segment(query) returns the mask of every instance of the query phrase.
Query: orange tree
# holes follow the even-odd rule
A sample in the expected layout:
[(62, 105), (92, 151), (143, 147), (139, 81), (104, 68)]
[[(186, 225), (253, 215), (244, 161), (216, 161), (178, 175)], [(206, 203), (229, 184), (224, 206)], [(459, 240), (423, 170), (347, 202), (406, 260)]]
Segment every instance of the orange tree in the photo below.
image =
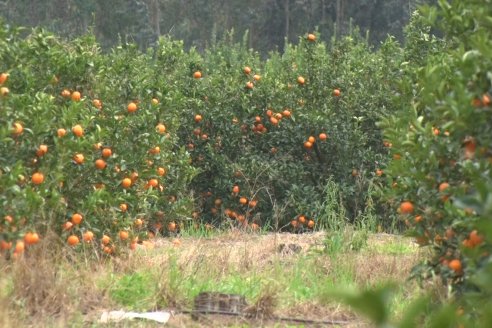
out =
[[(387, 151), (384, 146), (381, 134), (375, 123), (381, 115), (391, 110), (391, 101), (387, 95), (393, 86), (391, 82), (403, 53), (398, 45), (390, 39), (377, 51), (372, 51), (354, 32), (354, 36), (338, 41), (331, 48), (317, 41), (314, 34), (302, 37), (297, 46), (288, 45), (284, 54), (272, 53), (266, 62), (260, 61), (257, 54), (227, 40), (214, 44), (203, 56), (190, 52), (187, 75), (180, 78), (182, 93), (186, 98), (182, 104), (185, 122), (179, 132), (181, 143), (186, 145), (193, 159), (193, 165), (202, 172), (193, 180), (192, 187), (196, 192), (198, 209), (194, 216), (215, 224), (238, 225), (252, 223), (279, 228), (286, 227), (294, 218), (292, 229), (311, 229), (324, 203), (326, 182), (331, 178), (339, 185), (343, 196), (343, 204), (354, 221), (365, 211), (369, 185), (381, 179)], [(382, 205), (379, 213), (385, 213)], [(335, 222), (324, 222), (329, 225)]]
[(57, 233), (73, 247), (84, 241), (96, 245), (102, 243), (101, 251), (115, 253), (118, 244), (134, 246), (138, 238), (146, 238), (147, 226), (157, 229), (175, 220), (180, 220), (191, 212), (192, 202), (185, 187), (196, 172), (190, 165), (187, 152), (176, 144), (176, 133), (180, 123), (178, 113), (160, 98), (166, 99), (159, 87), (161, 73), (152, 64), (150, 55), (140, 53), (134, 46), (119, 47), (109, 54), (102, 54), (91, 36), (65, 43), (40, 30), (35, 30), (25, 39), (19, 37), (18, 32), (1, 26), (0, 31), (0, 71), (5, 72), (2, 84), (0, 131), (0, 239), (2, 250), (10, 250), (17, 254), (23, 251), (25, 244), (34, 244), (50, 230)]
[[(398, 114), (383, 121), (387, 138), (392, 145), (393, 160), (386, 171), (388, 182), (392, 187), (388, 192), (389, 197), (418, 243), (432, 247), (432, 255), (422, 264), (416, 267), (414, 274), (422, 278), (440, 276), (445, 284), (449, 284), (460, 298), (458, 302), (463, 308), (467, 316), (486, 314), (491, 307), (491, 280), (492, 222), (490, 218), (492, 211), (492, 141), (490, 132), (492, 128), (491, 114), (492, 70), (492, 6), (481, 1), (462, 1), (440, 2), (440, 8), (425, 8), (424, 14), (432, 24), (419, 31), (417, 25), (423, 23), (421, 18), (408, 28), (410, 38), (405, 53), (407, 63), (416, 60), (420, 66), (403, 68), (407, 74), (401, 85), (402, 94), (413, 95), (405, 98)], [(444, 35), (443, 41), (429, 35), (430, 26), (437, 27)], [(426, 55), (422, 61), (421, 53)]]

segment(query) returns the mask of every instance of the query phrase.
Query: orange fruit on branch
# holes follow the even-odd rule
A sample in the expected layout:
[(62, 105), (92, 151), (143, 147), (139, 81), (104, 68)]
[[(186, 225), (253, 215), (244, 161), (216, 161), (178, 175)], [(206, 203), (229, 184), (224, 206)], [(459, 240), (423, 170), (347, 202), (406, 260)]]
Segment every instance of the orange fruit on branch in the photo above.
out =
[(103, 148), (101, 153), (102, 155), (102, 157), (107, 158), (111, 156), (112, 156), (112, 152), (111, 148), (106, 148), (108, 147), (104, 148)]
[(44, 175), (42, 173), (38, 172), (37, 172), (32, 175), (31, 180), (33, 184), (37, 185), (41, 184), (44, 180)]
[(84, 134), (84, 130), (81, 125), (78, 124), (72, 127), (72, 132), (75, 136), (80, 137), (82, 137)]
[(22, 134), (24, 129), (21, 123), (17, 122), (16, 121), (13, 125), (12, 133), (16, 136), (18, 136)]
[(134, 102), (130, 102), (127, 106), (127, 110), (129, 113), (133, 113), (137, 111), (138, 108), (136, 103)]
[(79, 225), (82, 221), (83, 220), (83, 216), (82, 215), (78, 213), (74, 213), (71, 218), (71, 222), (75, 225)]
[(75, 235), (70, 235), (67, 239), (67, 241), (68, 245), (72, 246), (76, 246), (80, 242), (79, 238)]
[(121, 183), (122, 187), (126, 189), (127, 188), (129, 188), (132, 184), (132, 180), (129, 178), (124, 178)]
[(26, 245), (33, 245), (39, 242), (40, 238), (38, 234), (35, 232), (27, 232), (24, 237), (24, 241)]
[(405, 201), (400, 204), (400, 212), (403, 214), (409, 214), (413, 213), (414, 209), (414, 205), (409, 201)]
[(71, 97), (72, 101), (77, 102), (81, 100), (81, 93), (78, 91), (74, 91), (71, 95)]
[(107, 166), (106, 162), (102, 159), (97, 159), (95, 162), (95, 167), (100, 170), (103, 170)]

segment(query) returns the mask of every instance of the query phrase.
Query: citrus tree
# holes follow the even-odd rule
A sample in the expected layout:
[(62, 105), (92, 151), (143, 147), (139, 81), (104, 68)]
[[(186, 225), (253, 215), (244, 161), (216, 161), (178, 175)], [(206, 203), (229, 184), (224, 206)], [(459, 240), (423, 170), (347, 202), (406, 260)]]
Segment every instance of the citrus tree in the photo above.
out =
[[(393, 160), (386, 171), (389, 199), (398, 210), (410, 233), (420, 245), (429, 245), (433, 254), (422, 264), (416, 267), (414, 274), (422, 278), (429, 278), (436, 275), (458, 295), (458, 302), (466, 316), (487, 315), (491, 298), (490, 279), (492, 267), (490, 259), (492, 231), (492, 224), (490, 220), (492, 182), (491, 122), (490, 118), (492, 83), (492, 31), (491, 27), (492, 7), (487, 1), (462, 1), (440, 2), (439, 8), (425, 7), (423, 11), (427, 26), (419, 31), (414, 26), (409, 28), (410, 36), (405, 55), (408, 60), (417, 60), (420, 66), (403, 68), (407, 73), (400, 87), (408, 97), (401, 103), (403, 110), (383, 121), (386, 138), (392, 145)], [(445, 34), (443, 39), (439, 40), (429, 34), (431, 25)]]
[(23, 253), (25, 246), (36, 243), (51, 230), (72, 246), (95, 245), (97, 249), (110, 254), (118, 251), (118, 245), (135, 247), (137, 241), (146, 238), (148, 229), (157, 230), (165, 226), (173, 233), (179, 229), (177, 223), (188, 216), (192, 207), (192, 201), (186, 188), (195, 171), (184, 148), (179, 146), (176, 133), (180, 123), (178, 113), (168, 103), (159, 85), (164, 85), (160, 73), (152, 63), (149, 55), (140, 53), (134, 46), (119, 47), (109, 54), (101, 54), (93, 38), (89, 36), (69, 43), (63, 42), (41, 30), (35, 30), (26, 38), (20, 38), (18, 32), (1, 26), (1, 81), (0, 158), (0, 241), (2, 250), (11, 250), (15, 254)]

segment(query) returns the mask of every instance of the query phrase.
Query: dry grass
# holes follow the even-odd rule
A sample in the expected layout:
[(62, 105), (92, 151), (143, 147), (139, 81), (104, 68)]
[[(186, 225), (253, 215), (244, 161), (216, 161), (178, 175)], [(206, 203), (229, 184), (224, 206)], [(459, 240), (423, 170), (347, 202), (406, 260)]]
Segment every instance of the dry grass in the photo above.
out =
[[(66, 248), (55, 246), (61, 244), (54, 236), (46, 238), (23, 257), (14, 261), (0, 262), (0, 292), (0, 310), (0, 327), (37, 326), (64, 327), (96, 322), (102, 311), (122, 308), (110, 296), (110, 290), (120, 277), (134, 273), (151, 274), (155, 282), (155, 294), (149, 302), (154, 308), (190, 309), (192, 297), (205, 289), (223, 288), (246, 293), (249, 298), (248, 317), (207, 317), (197, 322), (193, 321), (185, 314), (175, 314), (168, 326), (182, 327), (226, 326), (230, 325), (273, 326), (277, 320), (272, 317), (309, 318), (319, 320), (347, 320), (351, 322), (350, 327), (360, 327), (368, 325), (356, 317), (353, 312), (335, 302), (327, 301), (323, 294), (326, 283), (329, 279), (335, 287), (346, 279), (359, 286), (372, 286), (387, 280), (392, 280), (403, 284), (411, 268), (418, 258), (418, 252), (403, 255), (385, 254), (369, 249), (336, 257), (328, 256), (322, 252), (326, 235), (321, 232), (310, 234), (249, 234), (238, 231), (232, 231), (213, 238), (188, 237), (177, 240), (161, 239), (156, 240), (153, 248), (141, 247), (127, 257), (114, 258), (108, 261), (88, 260), (92, 255), (89, 247), (85, 255), (77, 254)], [(376, 236), (369, 239), (369, 245), (394, 242), (393, 237)], [(144, 322), (120, 324), (124, 327), (146, 327), (152, 325)], [(295, 296), (299, 291), (306, 294)], [(232, 281), (233, 287), (226, 284)]]

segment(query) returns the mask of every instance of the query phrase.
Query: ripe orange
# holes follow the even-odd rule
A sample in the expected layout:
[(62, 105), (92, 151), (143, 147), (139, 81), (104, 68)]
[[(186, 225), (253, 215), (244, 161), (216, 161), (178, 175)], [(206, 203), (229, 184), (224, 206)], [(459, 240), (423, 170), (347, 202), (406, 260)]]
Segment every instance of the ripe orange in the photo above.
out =
[(484, 94), (482, 97), (482, 102), (483, 106), (489, 106), (491, 103), (491, 98), (489, 94)]
[(298, 220), (300, 224), (305, 224), (306, 222), (306, 217), (303, 215), (302, 215), (298, 217)]
[(234, 187), (233, 185), (232, 192), (236, 194), (239, 193), (240, 189), (239, 186), (235, 185)]
[(65, 222), (62, 226), (63, 230), (67, 231), (71, 229), (73, 227), (73, 223), (70, 221)]
[(129, 178), (124, 178), (121, 183), (122, 187), (125, 188), (129, 188), (132, 184), (132, 180)]
[(62, 128), (59, 128), (57, 131), (57, 136), (60, 138), (65, 136), (66, 134), (66, 130)]
[(310, 136), (308, 139), (308, 141), (312, 143), (313, 144), (314, 144), (316, 140), (314, 136)]
[(248, 206), (251, 208), (253, 208), (257, 206), (258, 201), (255, 199), (253, 199), (249, 201)]
[(299, 223), (298, 222), (297, 220), (293, 220), (292, 219), (291, 224), (295, 229), (297, 227)]
[(310, 33), (310, 34), (307, 35), (307, 40), (311, 42), (312, 42), (316, 41), (316, 37), (315, 35)]
[(272, 117), (273, 115), (273, 111), (271, 109), (267, 109), (266, 111), (266, 115), (269, 117)]
[(40, 239), (38, 234), (35, 232), (27, 232), (24, 237), (24, 241), (26, 245), (33, 245), (39, 242)]
[(138, 172), (135, 171), (131, 173), (130, 178), (132, 182), (134, 182), (138, 179), (139, 175)]
[(142, 227), (143, 225), (143, 220), (139, 218), (137, 218), (136, 220), (135, 218), (134, 225), (137, 227)]
[(105, 246), (104, 245), (103, 250), (104, 253), (109, 255), (113, 253), (114, 251), (114, 247), (112, 246)]
[(18, 253), (23, 253), (25, 249), (25, 245), (24, 241), (20, 240), (19, 239), (16, 243), (14, 250), (15, 253), (20, 254)]
[(1, 87), (0, 90), (0, 95), (5, 97), (6, 96), (10, 93), (10, 90), (6, 87)]
[(31, 180), (33, 184), (38, 185), (42, 183), (43, 183), (44, 179), (44, 175), (42, 173), (38, 172), (37, 172), (32, 175)]
[(71, 98), (73, 102), (74, 101), (77, 102), (81, 100), (81, 93), (77, 91), (75, 91), (71, 94)]
[(272, 125), (276, 125), (274, 126), (278, 125), (279, 122), (277, 118), (272, 116), (271, 118), (270, 116), (270, 121)]
[(405, 201), (400, 204), (400, 212), (403, 214), (409, 214), (413, 213), (414, 209), (414, 205), (409, 201)]
[(106, 162), (102, 159), (97, 159), (95, 162), (95, 167), (100, 170), (104, 170), (102, 169), (106, 168)]
[(157, 123), (156, 130), (159, 134), (164, 134), (166, 131), (166, 126), (164, 124), (160, 123), (158, 125)]
[(102, 109), (102, 102), (98, 99), (94, 99), (92, 102), (92, 103), (94, 106), (95, 107), (99, 109)]
[(103, 235), (102, 239), (101, 237), (101, 242), (103, 245), (107, 245), (111, 242), (111, 238), (109, 236), (105, 235)]
[(380, 169), (376, 169), (376, 175), (378, 176), (382, 176), (384, 172), (382, 172), (384, 171)]
[(8, 78), (8, 74), (6, 73), (1, 73), (0, 76), (0, 85), (4, 84), (7, 80)]
[(94, 236), (93, 232), (89, 231), (86, 231), (83, 235), (83, 240), (88, 243), (93, 241), (94, 237)]
[(47, 153), (48, 149), (48, 146), (43, 144), (39, 146), (36, 152), (36, 154), (38, 157), (42, 157), (43, 156)]
[(24, 129), (21, 123), (17, 122), (16, 121), (13, 125), (12, 133), (16, 136), (18, 136), (22, 134)]
[(248, 75), (249, 74), (251, 73), (251, 68), (248, 66), (246, 66), (243, 68), (243, 72)]
[(297, 79), (297, 83), (300, 85), (304, 85), (305, 83), (305, 78), (301, 76), (300, 75)]
[(193, 77), (196, 79), (200, 79), (202, 77), (202, 73), (200, 71), (196, 71), (193, 73)]
[(129, 234), (128, 231), (122, 230), (119, 232), (119, 236), (120, 240), (124, 241), (128, 239), (129, 238)]
[(246, 86), (245, 84), (246, 89), (253, 89), (254, 87), (253, 83), (250, 81), (246, 82)]
[(79, 244), (80, 240), (79, 239), (76, 235), (70, 235), (67, 239), (67, 243), (71, 246), (75, 246), (75, 245)]
[(159, 154), (160, 152), (160, 147), (158, 146), (156, 146), (152, 148), (149, 151), (149, 153), (154, 154)]
[(291, 116), (291, 111), (287, 109), (284, 109), (282, 113), (282, 115), (286, 118), (290, 118)]
[(422, 222), (423, 218), (421, 215), (419, 215), (415, 217), (415, 222), (418, 223)]
[(70, 98), (71, 94), (71, 93), (68, 89), (64, 89), (61, 93), (61, 96), (65, 98)]
[(111, 156), (112, 155), (112, 151), (111, 148), (103, 148), (102, 151), (102, 157), (107, 158)]
[(7, 242), (3, 240), (0, 240), (0, 250), (8, 250), (12, 248), (12, 242)]
[(483, 237), (478, 234), (477, 230), (472, 230), (474, 231), (470, 232), (469, 237), (470, 242), (473, 246), (477, 246), (483, 243)]
[(433, 133), (436, 137), (437, 136), (440, 134), (440, 130), (437, 128), (433, 128)]
[(128, 205), (125, 203), (121, 203), (119, 206), (119, 207), (122, 212), (126, 212), (128, 208)]
[(310, 141), (305, 141), (304, 143), (304, 147), (307, 149), (311, 149), (313, 145)]
[(79, 164), (83, 164), (84, 160), (84, 156), (85, 155), (78, 153), (74, 155), (73, 159), (75, 163), (81, 165)]
[(261, 80), (261, 76), (257, 74), (256, 73), (253, 77), (254, 80), (256, 81), (260, 81)]
[(451, 269), (456, 272), (455, 273), (459, 274), (462, 273), (462, 264), (460, 260), (458, 259), (454, 259), (450, 261), (448, 265), (450, 269)]
[(248, 203), (248, 199), (245, 197), (241, 197), (239, 200), (239, 202), (240, 204), (245, 205)]
[(319, 136), (319, 140), (324, 141), (328, 140), (327, 139), (327, 134), (325, 133), (320, 133)]
[(202, 115), (198, 114), (196, 114), (194, 118), (195, 122), (197, 123), (201, 122), (203, 118)]
[(72, 127), (72, 131), (75, 136), (80, 137), (84, 135), (84, 131), (81, 125), (78, 124)]
[(153, 178), (149, 180), (147, 184), (147, 186), (149, 186), (155, 188), (157, 187), (159, 183), (157, 179)]
[(315, 224), (314, 220), (309, 220), (307, 224), (308, 228), (313, 229), (315, 225)]
[(338, 89), (334, 89), (332, 93), (333, 96), (335, 97), (339, 97), (341, 93), (342, 92)]
[(444, 182), (440, 184), (439, 187), (439, 192), (443, 192), (448, 188), (450, 187), (449, 183), (445, 182)]
[(172, 232), (176, 231), (177, 226), (175, 222), (174, 221), (170, 221), (172, 222), (169, 222), (167, 226), (168, 230), (168, 231)]
[(127, 106), (127, 111), (130, 113), (136, 112), (138, 108), (136, 103), (132, 102), (130, 102)]
[(254, 231), (258, 231), (260, 228), (260, 226), (256, 223), (252, 223), (251, 225), (251, 229)]
[(82, 215), (78, 213), (74, 213), (71, 218), (71, 222), (76, 225), (79, 225), (82, 221), (83, 220), (83, 216)]
[(160, 176), (164, 176), (166, 173), (166, 169), (162, 167), (158, 167), (157, 170), (157, 174)]

